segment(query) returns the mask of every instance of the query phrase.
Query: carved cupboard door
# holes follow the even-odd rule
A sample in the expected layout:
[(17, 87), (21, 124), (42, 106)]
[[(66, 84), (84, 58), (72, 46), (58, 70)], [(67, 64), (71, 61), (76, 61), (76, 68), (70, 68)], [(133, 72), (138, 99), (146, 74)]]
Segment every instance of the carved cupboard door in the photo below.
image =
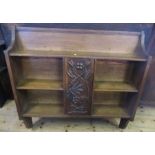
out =
[(92, 93), (93, 81), (94, 61), (94, 60), (86, 58), (65, 58), (65, 66), (64, 70), (65, 86), (65, 113), (68, 114), (73, 115), (71, 114), (80, 115), (87, 115), (91, 113)]

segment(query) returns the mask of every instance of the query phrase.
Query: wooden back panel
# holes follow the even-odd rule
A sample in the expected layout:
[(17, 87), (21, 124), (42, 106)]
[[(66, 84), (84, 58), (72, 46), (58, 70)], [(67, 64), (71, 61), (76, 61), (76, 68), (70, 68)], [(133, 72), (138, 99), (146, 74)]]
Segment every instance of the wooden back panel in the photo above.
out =
[(125, 99), (124, 101), (125, 97), (124, 99), (124, 94), (119, 92), (105, 92), (97, 93), (99, 92), (95, 93), (97, 92), (94, 93), (93, 103), (94, 105), (98, 104), (99, 105), (114, 106), (119, 106), (123, 104), (125, 104)]
[(79, 52), (77, 51), (90, 52), (95, 52), (116, 53), (132, 53), (136, 51), (137, 47), (138, 44), (139, 46), (140, 37), (140, 33), (134, 32), (112, 32), (108, 31), (86, 30), (59, 29), (30, 28), (24, 28), (20, 27), (16, 29), (17, 41), (18, 48), (22, 50), (43, 50), (64, 51), (74, 51)]
[(106, 82), (107, 81), (116, 82), (131, 81), (131, 77), (132, 73), (131, 75), (133, 68), (133, 64), (134, 66), (133, 62), (127, 61), (118, 61), (110, 60), (112, 61), (100, 60), (96, 60), (95, 67), (96, 67), (95, 72), (96, 72), (95, 75), (95, 81), (102, 81)]
[[(24, 57), (19, 58), (14, 58), (15, 68), (17, 78), (16, 79), (24, 77), (22, 78), (27, 79), (42, 79), (47, 80), (45, 79), (52, 80), (62, 80), (62, 67), (63, 69), (62, 59), (60, 58), (46, 58)], [(19, 79), (18, 81), (20, 81)]]
[(21, 91), (21, 92), (23, 99), (24, 100), (29, 102), (26, 102), (27, 105), (28, 103), (31, 104), (63, 104), (63, 92), (61, 91), (51, 91), (45, 90), (47, 91), (43, 90), (25, 90)]

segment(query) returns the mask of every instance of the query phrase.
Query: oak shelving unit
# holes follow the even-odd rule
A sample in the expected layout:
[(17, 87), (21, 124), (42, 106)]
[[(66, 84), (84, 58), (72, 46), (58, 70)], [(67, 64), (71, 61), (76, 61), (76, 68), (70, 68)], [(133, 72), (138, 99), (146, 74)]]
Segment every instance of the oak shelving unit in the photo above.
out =
[(151, 58), (146, 53), (144, 45), (144, 34), (139, 32), (122, 32), (94, 30), (61, 29), (43, 28), (35, 28), (17, 27), (12, 29), (12, 43), (9, 48), (5, 51), (5, 55), (15, 99), (20, 120), (23, 119), (27, 127), (32, 127), (32, 117), (80, 117), (87, 118), (102, 117), (121, 118), (119, 128), (125, 128), (128, 122), (134, 119), (135, 113), (141, 97)]

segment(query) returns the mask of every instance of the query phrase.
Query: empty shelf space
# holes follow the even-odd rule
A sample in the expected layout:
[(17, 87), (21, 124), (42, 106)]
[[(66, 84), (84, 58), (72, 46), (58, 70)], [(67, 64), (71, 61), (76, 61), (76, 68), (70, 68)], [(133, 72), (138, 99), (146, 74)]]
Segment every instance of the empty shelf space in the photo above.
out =
[(36, 89), (40, 90), (38, 89), (45, 90), (63, 90), (62, 81), (50, 80), (42, 80), (30, 79), (26, 79), (28, 80), (24, 80), (17, 85), (17, 89), (27, 90), (31, 89), (32, 90), (38, 90)]
[(124, 92), (111, 92), (107, 91), (109, 92), (99, 92), (101, 93), (97, 92), (94, 92), (93, 99), (93, 104), (98, 105), (96, 104), (101, 105), (107, 106), (105, 105), (110, 106), (120, 106), (124, 104), (125, 102), (125, 100), (128, 95), (128, 93)]
[(26, 117), (62, 117), (60, 118), (67, 117), (84, 117), (88, 118), (102, 117), (121, 117), (128, 118), (130, 117), (126, 110), (126, 109), (123, 108), (118, 106), (114, 107), (115, 106), (107, 106), (99, 105), (95, 105), (93, 109), (92, 115), (70, 115), (64, 114), (64, 109), (63, 105), (59, 104), (31, 104), (29, 105), (28, 105), (27, 109), (23, 112), (23, 116)]
[(30, 106), (29, 104), (23, 114), (23, 116), (28, 117), (49, 117), (54, 116), (58, 117), (63, 115), (64, 113), (63, 109), (63, 105), (59, 104), (30, 104)]
[(119, 117), (117, 118), (122, 117), (126, 118), (130, 117), (126, 109), (120, 106), (108, 106), (104, 105), (106, 106), (102, 105), (93, 105), (93, 111), (92, 115), (95, 116), (111, 117), (117, 117), (115, 118)]
[(20, 57), (24, 56), (29, 57), (79, 57), (88, 58), (105, 59), (123, 60), (140, 61), (146, 61), (147, 59), (144, 53), (142, 52), (137, 52), (139, 53), (133, 52), (135, 53), (116, 52), (115, 51), (110, 53), (103, 51), (97, 52), (89, 51), (91, 52), (79, 51), (49, 51), (31, 50), (33, 51), (27, 50), (29, 51), (24, 50), (20, 50), (18, 51), (12, 51), (10, 54), (10, 56), (15, 56)]
[(95, 82), (94, 85), (94, 91), (108, 91), (123, 92), (138, 92), (137, 88), (132, 84), (131, 83), (123, 82)]

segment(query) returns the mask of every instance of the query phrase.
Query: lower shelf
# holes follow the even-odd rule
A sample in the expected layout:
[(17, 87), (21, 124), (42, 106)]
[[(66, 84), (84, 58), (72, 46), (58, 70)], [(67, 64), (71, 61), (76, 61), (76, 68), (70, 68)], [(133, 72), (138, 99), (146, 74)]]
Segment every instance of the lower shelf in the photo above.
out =
[(95, 105), (94, 107), (93, 105), (93, 110), (92, 115), (95, 116), (99, 116), (110, 117), (114, 117), (118, 118), (122, 117), (124, 118), (128, 118), (130, 117), (126, 109), (120, 106), (110, 106), (104, 105), (106, 106), (102, 105)]
[(94, 106), (92, 111), (92, 115), (65, 115), (64, 113), (64, 109), (62, 104), (30, 104), (27, 109), (24, 111), (23, 116), (26, 117), (89, 117), (114, 117), (118, 118), (122, 117), (124, 118), (128, 118), (130, 117), (126, 110), (123, 108), (119, 106), (110, 106), (96, 105), (92, 105)]
[(57, 104), (30, 104), (25, 111), (23, 115), (23, 116), (32, 117), (50, 117), (54, 116), (58, 117), (64, 115), (63, 106), (60, 104), (61, 105)]

